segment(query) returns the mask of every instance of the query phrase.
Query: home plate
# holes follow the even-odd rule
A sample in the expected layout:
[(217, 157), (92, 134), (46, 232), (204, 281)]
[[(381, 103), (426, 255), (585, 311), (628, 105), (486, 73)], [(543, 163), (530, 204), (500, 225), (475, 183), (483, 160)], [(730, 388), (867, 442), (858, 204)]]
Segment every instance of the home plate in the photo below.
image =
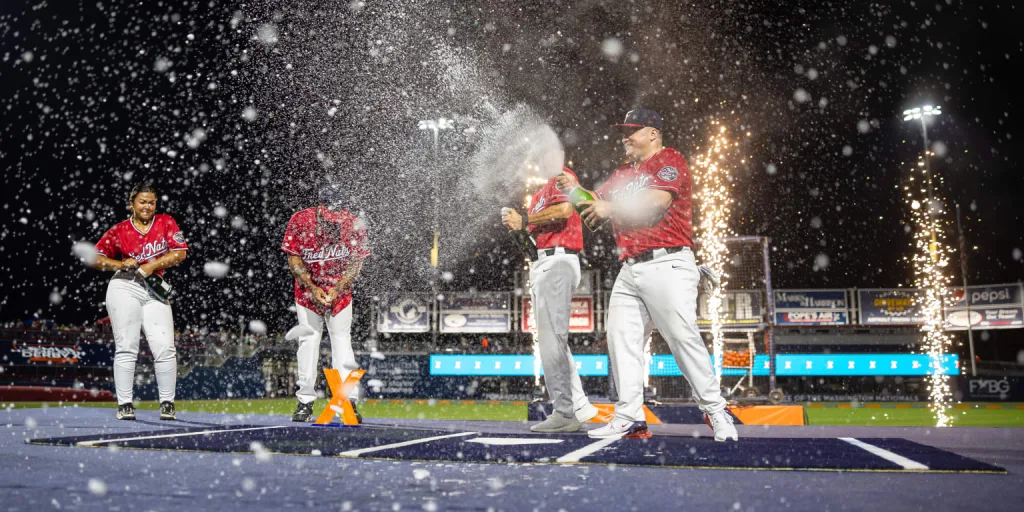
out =
[(553, 444), (563, 443), (562, 439), (528, 438), (498, 438), (478, 437), (465, 441), (467, 442), (478, 443), (488, 445), (502, 445), (506, 446), (513, 445), (530, 445)]

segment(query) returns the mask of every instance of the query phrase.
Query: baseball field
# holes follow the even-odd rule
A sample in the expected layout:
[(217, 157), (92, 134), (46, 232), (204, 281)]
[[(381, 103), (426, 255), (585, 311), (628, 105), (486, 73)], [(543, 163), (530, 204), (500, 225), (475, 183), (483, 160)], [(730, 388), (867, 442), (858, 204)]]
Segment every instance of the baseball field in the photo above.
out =
[[(372, 400), (359, 403), (358, 408), (364, 418), (453, 420), (527, 421), (526, 402), (490, 401)], [(828, 426), (929, 426), (936, 424), (926, 404), (889, 402), (881, 403), (821, 403), (806, 404), (807, 425)], [(290, 416), (294, 409), (294, 399), (282, 399), (177, 401), (176, 406), (181, 417), (190, 413), (256, 414)], [(996, 405), (985, 403), (960, 403), (953, 410), (954, 426), (967, 427), (1024, 427), (1024, 403), (1013, 403)], [(3, 408), (84, 407), (114, 408), (114, 404), (100, 403), (63, 404), (56, 402), (14, 402), (2, 404)], [(156, 402), (139, 402), (136, 407), (141, 410), (158, 410)], [(326, 400), (317, 400), (313, 409), (320, 412), (326, 404)]]

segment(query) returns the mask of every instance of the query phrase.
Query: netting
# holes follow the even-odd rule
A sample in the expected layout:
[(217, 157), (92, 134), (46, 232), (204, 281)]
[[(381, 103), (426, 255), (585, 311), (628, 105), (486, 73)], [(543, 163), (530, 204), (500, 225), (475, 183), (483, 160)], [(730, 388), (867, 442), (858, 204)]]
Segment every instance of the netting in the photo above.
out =
[[(713, 357), (720, 357), (723, 394), (732, 399), (764, 399), (775, 388), (771, 363), (771, 285), (768, 249), (769, 239), (764, 237), (735, 237), (726, 240), (727, 255), (725, 273), (721, 278), (724, 294), (722, 306), (722, 345), (720, 354), (714, 354), (711, 314), (708, 305), (708, 294), (701, 288), (698, 298), (698, 326)], [(664, 339), (655, 331), (651, 341), (652, 367), (648, 394), (659, 401), (687, 400), (691, 398), (691, 390), (679, 370)]]

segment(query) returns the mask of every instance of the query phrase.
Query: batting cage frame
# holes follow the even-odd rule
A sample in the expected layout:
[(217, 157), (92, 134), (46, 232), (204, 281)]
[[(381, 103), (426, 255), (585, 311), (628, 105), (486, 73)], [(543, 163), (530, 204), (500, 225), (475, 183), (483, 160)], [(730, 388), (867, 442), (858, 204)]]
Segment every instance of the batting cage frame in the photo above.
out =
[[(712, 323), (708, 309), (708, 294), (701, 289), (698, 296), (698, 326), (712, 356), (712, 361), (718, 359), (722, 361), (720, 376), (724, 395), (730, 400), (781, 403), (784, 395), (776, 384), (774, 329), (774, 296), (771, 281), (770, 252), (770, 237), (740, 236), (726, 239), (727, 256), (724, 274), (721, 278), (724, 288), (722, 324), (722, 352), (716, 354), (712, 338)], [(652, 360), (649, 366), (648, 385), (645, 395), (648, 401), (657, 402), (689, 401), (692, 393), (671, 355), (667, 344), (655, 329), (649, 342)]]

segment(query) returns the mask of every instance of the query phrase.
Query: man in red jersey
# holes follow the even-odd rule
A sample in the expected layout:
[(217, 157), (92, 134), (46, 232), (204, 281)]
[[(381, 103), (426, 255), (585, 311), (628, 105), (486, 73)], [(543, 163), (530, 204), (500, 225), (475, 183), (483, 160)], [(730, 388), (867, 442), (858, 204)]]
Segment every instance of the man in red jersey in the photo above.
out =
[(172, 216), (156, 213), (157, 199), (156, 190), (149, 184), (139, 184), (133, 188), (128, 197), (129, 219), (118, 223), (107, 231), (95, 246), (96, 252), (87, 264), (98, 270), (116, 271), (107, 288), (106, 303), (115, 342), (114, 377), (118, 405), (117, 420), (136, 420), (133, 402), (133, 389), (140, 342), (140, 329), (144, 331), (154, 359), (154, 369), (159, 395), (161, 420), (176, 420), (174, 404), (177, 368), (172, 309), (168, 298), (157, 294), (147, 283), (153, 275), (163, 276), (165, 270), (185, 261), (188, 248), (185, 237)]
[[(650, 437), (642, 408), (645, 361), (644, 344), (654, 325), (665, 338), (697, 401), (714, 431), (716, 441), (737, 440), (738, 435), (721, 393), (719, 380), (713, 371), (708, 350), (701, 337), (696, 323), (697, 289), (701, 276), (693, 255), (692, 216), (692, 182), (686, 161), (678, 151), (663, 146), (661, 116), (652, 110), (636, 109), (627, 113), (624, 123), (616, 126), (621, 129), (621, 139), (628, 162), (615, 170), (610, 179), (597, 188), (596, 201), (581, 201), (583, 219), (590, 227), (611, 218), (620, 260), (623, 264), (613, 287), (607, 319), (609, 356), (619, 397), (614, 418), (608, 425), (587, 433), (592, 437), (604, 438), (627, 437)], [(559, 177), (559, 188), (565, 191), (579, 184), (572, 176)]]
[(294, 293), (299, 326), (309, 327), (298, 337), (297, 362), (297, 408), (291, 420), (298, 422), (310, 421), (313, 415), (312, 405), (317, 396), (314, 388), (317, 376), (322, 332), (326, 323), (332, 350), (331, 367), (340, 370), (342, 383), (351, 371), (359, 368), (352, 347), (351, 327), (352, 321), (352, 297), (351, 284), (361, 271), (364, 261), (370, 254), (365, 227), (361, 219), (344, 208), (343, 192), (336, 186), (328, 185), (321, 190), (319, 206), (298, 211), (289, 220), (281, 247), (288, 255), (289, 266), (295, 278)]
[[(583, 389), (568, 343), (568, 334), (572, 297), (581, 280), (581, 270), (577, 254), (583, 247), (581, 220), (569, 201), (569, 197), (556, 187), (556, 178), (552, 178), (533, 195), (530, 208), (525, 216), (507, 208), (502, 210), (502, 223), (511, 230), (528, 230), (536, 240), (537, 258), (532, 262), (530, 271), (531, 297), (546, 388), (554, 406), (552, 414), (541, 423), (531, 426), (531, 430), (537, 432), (574, 432), (581, 429), (583, 423), (596, 416), (597, 410), (589, 401)], [(576, 177), (572, 170), (563, 166), (563, 173)]]

